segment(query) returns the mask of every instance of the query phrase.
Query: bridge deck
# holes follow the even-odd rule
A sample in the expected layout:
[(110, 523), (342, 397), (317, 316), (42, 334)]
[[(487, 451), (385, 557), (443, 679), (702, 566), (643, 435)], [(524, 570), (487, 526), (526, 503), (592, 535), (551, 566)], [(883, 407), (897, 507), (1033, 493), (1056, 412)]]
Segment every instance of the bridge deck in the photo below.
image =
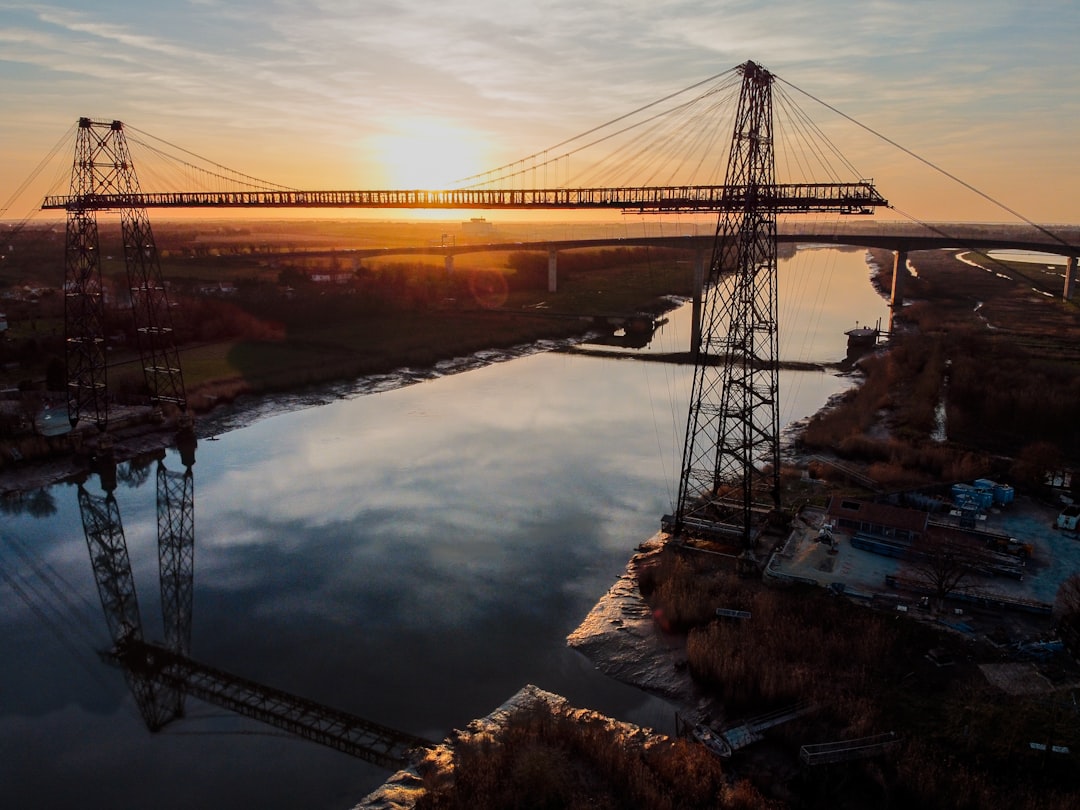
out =
[(744, 209), (749, 201), (781, 213), (837, 211), (849, 214), (869, 214), (872, 208), (888, 204), (869, 181), (844, 184), (783, 184), (761, 187), (717, 185), (707, 186), (662, 186), (611, 188), (408, 190), (378, 190), (175, 192), (125, 194), (94, 194), (46, 197), (41, 209), (98, 210), (117, 208), (185, 208), (224, 207), (426, 209), (601, 209), (643, 212), (714, 212)]

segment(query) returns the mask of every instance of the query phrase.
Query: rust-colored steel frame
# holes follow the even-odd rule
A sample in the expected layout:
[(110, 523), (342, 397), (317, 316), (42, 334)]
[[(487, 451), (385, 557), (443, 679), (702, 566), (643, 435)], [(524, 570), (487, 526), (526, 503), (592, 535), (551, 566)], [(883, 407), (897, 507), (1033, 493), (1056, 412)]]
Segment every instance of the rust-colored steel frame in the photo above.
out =
[(126, 201), (120, 206), (122, 239), (133, 316), (146, 387), (153, 403), (172, 403), (186, 411), (186, 396), (174, 337), (170, 307), (161, 273), (157, 250), (145, 209), (137, 204), (139, 185), (120, 121), (104, 122), (82, 117), (79, 126), (71, 178), (71, 198), (77, 202), (67, 207), (65, 278), (65, 353), (68, 393), (68, 416), (73, 428), (83, 417), (90, 417), (102, 431), (107, 427), (108, 399), (105, 346), (105, 291), (102, 283), (96, 212), (101, 209), (90, 201), (101, 195), (114, 195)]
[[(726, 537), (750, 549), (767, 513), (780, 506), (777, 304), (777, 214), (804, 210), (782, 203), (776, 194), (772, 113), (772, 74), (751, 61), (740, 66), (743, 79), (726, 176), (726, 187), (742, 189), (738, 205), (722, 211), (718, 220), (702, 310), (701, 339), (691, 395), (673, 532)], [(850, 212), (838, 198), (831, 206), (838, 211)]]

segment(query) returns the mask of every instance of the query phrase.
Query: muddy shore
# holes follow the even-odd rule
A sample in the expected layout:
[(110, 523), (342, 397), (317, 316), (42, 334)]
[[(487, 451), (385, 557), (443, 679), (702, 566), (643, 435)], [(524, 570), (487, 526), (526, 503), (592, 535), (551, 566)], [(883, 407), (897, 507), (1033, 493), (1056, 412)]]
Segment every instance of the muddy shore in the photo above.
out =
[[(426, 368), (401, 367), (387, 373), (369, 375), (346, 381), (331, 381), (284, 393), (246, 394), (193, 416), (193, 429), (198, 440), (206, 440), (250, 425), (275, 415), (320, 406), (339, 399), (386, 391), (545, 351), (564, 350), (588, 338), (583, 335), (572, 339), (553, 340), (547, 339), (501, 349), (482, 350), (466, 356), (445, 358)], [(80, 424), (75, 431), (47, 438), (34, 436), (37, 456), (11, 452), (12, 445), (0, 443), (0, 453), (5, 457), (0, 465), (0, 499), (38, 490), (85, 474), (103, 440), (95, 425)], [(162, 453), (175, 444), (178, 428), (177, 419), (163, 419), (147, 407), (110, 408), (110, 420), (105, 443), (113, 459), (120, 463), (149, 454)]]

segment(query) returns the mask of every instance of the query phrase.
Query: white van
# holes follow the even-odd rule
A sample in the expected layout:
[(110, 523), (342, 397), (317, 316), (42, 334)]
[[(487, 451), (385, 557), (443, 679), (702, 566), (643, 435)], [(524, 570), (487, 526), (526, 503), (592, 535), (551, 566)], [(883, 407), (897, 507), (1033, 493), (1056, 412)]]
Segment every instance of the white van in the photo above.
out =
[(1059, 515), (1057, 519), (1054, 527), (1068, 531), (1077, 531), (1080, 526), (1080, 505), (1075, 504), (1066, 507)]

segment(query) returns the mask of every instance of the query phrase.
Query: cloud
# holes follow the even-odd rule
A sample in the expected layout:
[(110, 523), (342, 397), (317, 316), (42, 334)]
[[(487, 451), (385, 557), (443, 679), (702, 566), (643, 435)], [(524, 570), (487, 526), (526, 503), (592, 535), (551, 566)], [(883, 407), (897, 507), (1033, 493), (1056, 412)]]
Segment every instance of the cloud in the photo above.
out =
[(492, 147), (492, 166), (518, 159), (693, 82), (752, 58), (799, 86), (904, 142), (932, 148), (948, 145), (963, 128), (982, 146), (998, 129), (971, 126), (1000, 116), (1020, 117), (1042, 144), (1057, 144), (1051, 129), (1074, 129), (1080, 122), (1076, 91), (1066, 79), (1080, 68), (1080, 57), (1064, 35), (1077, 12), (1069, 1), (1022, 7), (1008, 0), (950, 3), (835, 0), (824, 3), (667, 0), (497, 2), (489, 0), (369, 2), (361, 11), (345, 0), (263, 3), (198, 1), (178, 9), (135, 3), (90, 9), (64, 3), (6, 3), (0, 31), (0, 98), (9, 112), (0, 133), (9, 143), (23, 121), (93, 114), (123, 118), (165, 137), (184, 130), (183, 143), (226, 164), (298, 185), (325, 185), (312, 175), (370, 176), (365, 139), (376, 134), (394, 137), (403, 120), (443, 120), (460, 130), (473, 130)]

